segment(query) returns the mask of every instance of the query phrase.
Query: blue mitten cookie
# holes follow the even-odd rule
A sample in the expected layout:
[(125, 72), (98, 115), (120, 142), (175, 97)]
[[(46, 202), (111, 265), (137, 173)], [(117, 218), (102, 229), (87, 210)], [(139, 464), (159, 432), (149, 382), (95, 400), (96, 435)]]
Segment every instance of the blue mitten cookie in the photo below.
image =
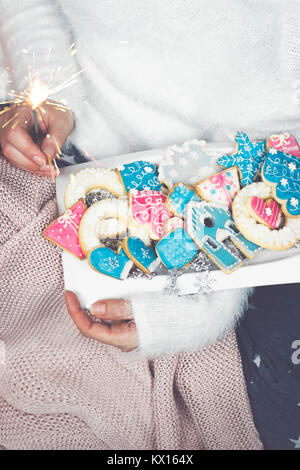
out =
[(96, 248), (89, 253), (88, 260), (91, 267), (95, 270), (101, 273), (117, 279), (123, 280), (126, 279), (133, 265), (133, 263), (122, 249), (117, 253), (111, 249), (104, 246)]
[(274, 196), (277, 201), (283, 204), (282, 209), (286, 216), (298, 217), (300, 214), (300, 160), (299, 158), (282, 152), (273, 148), (270, 148), (262, 172), (262, 176), (265, 183), (274, 187)]
[(152, 246), (146, 246), (142, 240), (136, 237), (129, 237), (123, 240), (123, 250), (127, 255), (134, 263), (137, 266), (143, 271), (148, 274), (154, 272), (159, 265), (160, 261), (157, 257), (155, 251)]

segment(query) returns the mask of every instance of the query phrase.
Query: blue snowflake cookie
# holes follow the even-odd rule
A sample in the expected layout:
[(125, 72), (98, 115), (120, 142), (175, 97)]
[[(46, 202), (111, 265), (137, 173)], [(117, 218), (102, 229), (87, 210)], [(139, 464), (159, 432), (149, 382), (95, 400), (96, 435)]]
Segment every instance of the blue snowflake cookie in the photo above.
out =
[(300, 214), (300, 160), (299, 158), (282, 152), (273, 148), (270, 148), (262, 171), (262, 176), (265, 183), (270, 185), (274, 185), (275, 189), (275, 194), (274, 196), (278, 202), (284, 203), (282, 209), (286, 216), (298, 217)]
[(129, 237), (123, 240), (123, 248), (128, 257), (133, 261), (136, 266), (137, 266), (146, 273), (149, 274), (155, 271), (158, 266), (160, 265), (160, 261), (157, 257), (156, 253), (153, 247), (146, 246), (142, 240), (136, 237)]
[(192, 187), (182, 183), (178, 183), (174, 185), (167, 198), (166, 203), (168, 209), (178, 217), (184, 217), (187, 204), (193, 201), (201, 201), (200, 197), (196, 194)]
[(226, 273), (230, 273), (242, 265), (242, 259), (223, 242), (227, 239), (230, 239), (246, 257), (251, 258), (260, 251), (260, 247), (246, 239), (237, 229), (235, 225), (228, 209), (213, 203), (202, 202), (198, 203), (192, 203), (188, 205), (187, 226), (188, 233), (200, 249), (204, 251), (215, 264)]
[(217, 161), (218, 165), (224, 168), (230, 168), (234, 166), (238, 168), (240, 175), (241, 185), (246, 186), (252, 183), (257, 175), (260, 171), (265, 159), (267, 151), (267, 142), (263, 141), (252, 143), (246, 133), (239, 131), (236, 136), (235, 140), (236, 146), (236, 152), (233, 154), (227, 154), (221, 157)]
[(156, 165), (152, 163), (145, 161), (136, 161), (131, 163), (120, 166), (116, 170), (127, 192), (133, 189), (138, 190), (143, 190), (147, 189), (154, 190), (160, 190), (161, 186), (158, 179), (158, 171)]
[(133, 264), (132, 260), (130, 260), (122, 248), (118, 253), (117, 253), (111, 249), (104, 246), (102, 247), (98, 247), (91, 251), (88, 258), (90, 264), (93, 269), (101, 273), (120, 280), (123, 280), (127, 278), (131, 268), (132, 268)]
[(197, 255), (199, 250), (194, 242), (186, 232), (182, 228), (178, 228), (173, 231), (169, 233), (158, 242), (156, 246), (156, 251), (163, 264), (165, 265), (167, 269), (180, 269), (184, 267), (192, 261)]

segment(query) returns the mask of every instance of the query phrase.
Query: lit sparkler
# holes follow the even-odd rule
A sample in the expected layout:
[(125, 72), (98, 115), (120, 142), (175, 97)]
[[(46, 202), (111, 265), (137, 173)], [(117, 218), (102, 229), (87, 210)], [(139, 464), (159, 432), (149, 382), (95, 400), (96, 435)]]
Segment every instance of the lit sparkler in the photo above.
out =
[[(37, 143), (40, 147), (39, 132), (39, 123), (43, 123), (44, 128), (46, 131), (46, 138), (52, 138), (56, 146), (57, 152), (53, 163), (48, 156), (48, 162), (51, 168), (52, 180), (54, 181), (55, 169), (59, 175), (59, 170), (57, 165), (56, 158), (60, 159), (62, 153), (55, 136), (51, 136), (48, 132), (46, 123), (42, 115), (46, 114), (45, 105), (53, 106), (56, 109), (65, 112), (69, 110), (63, 99), (59, 102), (53, 101), (50, 98), (66, 88), (76, 83), (78, 77), (83, 71), (72, 73), (72, 66), (58, 67), (50, 73), (47, 83), (42, 81), (35, 69), (35, 56), (33, 53), (33, 59), (32, 66), (29, 66), (28, 75), (25, 79), (28, 83), (28, 87), (23, 91), (19, 93), (12, 89), (9, 93), (11, 100), (1, 104), (7, 105), (0, 113), (4, 114), (13, 108), (15, 109), (15, 114), (6, 122), (1, 126), (4, 128), (10, 125), (14, 129), (19, 123), (20, 108), (28, 105), (32, 109), (34, 121), (34, 127)], [(74, 56), (77, 52), (73, 43), (66, 53)], [(47, 53), (47, 61), (52, 51), (50, 48)], [(29, 54), (24, 48), (23, 54)]]

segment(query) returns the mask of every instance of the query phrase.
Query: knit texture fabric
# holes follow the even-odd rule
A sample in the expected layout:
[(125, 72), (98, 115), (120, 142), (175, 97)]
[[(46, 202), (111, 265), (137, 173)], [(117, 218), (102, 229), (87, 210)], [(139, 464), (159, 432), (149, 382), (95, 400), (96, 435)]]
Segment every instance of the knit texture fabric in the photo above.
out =
[(261, 444), (253, 424), (234, 332), (210, 347), (191, 354), (185, 353), (148, 361), (143, 359), (128, 360), (128, 356), (117, 349), (83, 337), (78, 331), (67, 314), (63, 292), (64, 288), (60, 250), (41, 237), (41, 231), (57, 214), (54, 185), (49, 181), (11, 167), (5, 159), (0, 158), (0, 266), (1, 272), (0, 295), (0, 446), (11, 449), (261, 449)]

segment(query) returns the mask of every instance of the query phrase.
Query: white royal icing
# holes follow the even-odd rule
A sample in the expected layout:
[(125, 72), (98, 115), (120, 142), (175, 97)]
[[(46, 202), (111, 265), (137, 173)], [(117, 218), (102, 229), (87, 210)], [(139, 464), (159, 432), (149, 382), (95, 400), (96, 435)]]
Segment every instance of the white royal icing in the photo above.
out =
[(101, 188), (109, 191), (117, 197), (126, 196), (126, 192), (121, 182), (117, 173), (113, 170), (102, 168), (86, 168), (75, 174), (71, 174), (69, 183), (67, 184), (65, 192), (65, 205), (67, 209), (76, 203), (80, 198), (84, 198), (87, 193), (92, 189)]
[(249, 197), (257, 196), (263, 199), (272, 198), (272, 188), (264, 183), (260, 182), (258, 183), (253, 183), (243, 188), (236, 196), (232, 206), (233, 217), (236, 224), (241, 233), (248, 239), (257, 244), (267, 249), (276, 250), (287, 249), (294, 245), (300, 238), (300, 222), (299, 218), (286, 218), (286, 223), (284, 227), (278, 230), (273, 230), (263, 224), (258, 223), (249, 213), (246, 203)]
[[(100, 245), (100, 235), (101, 227), (108, 232), (109, 232), (111, 237), (118, 237), (120, 228), (127, 227), (132, 235), (142, 239), (146, 245), (150, 244), (147, 227), (139, 225), (130, 217), (128, 203), (127, 199), (106, 199), (92, 205), (85, 213), (81, 220), (79, 227), (79, 239), (82, 250), (86, 254), (96, 247)], [(104, 223), (103, 219), (107, 219)], [(117, 218), (119, 222), (115, 222)], [(123, 229), (121, 233), (125, 233)]]

